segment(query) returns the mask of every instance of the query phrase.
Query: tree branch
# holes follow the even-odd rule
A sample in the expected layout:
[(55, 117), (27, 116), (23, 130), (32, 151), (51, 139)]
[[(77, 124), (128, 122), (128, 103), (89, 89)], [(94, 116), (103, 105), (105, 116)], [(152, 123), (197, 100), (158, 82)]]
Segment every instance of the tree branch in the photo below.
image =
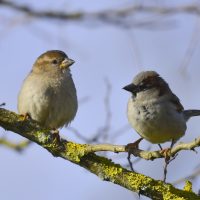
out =
[[(117, 153), (122, 152), (127, 152), (126, 146), (125, 145), (121, 145), (103, 144), (99, 144), (95, 145), (89, 145), (87, 146), (88, 152), (93, 152), (104, 151), (109, 151)], [(169, 157), (170, 156), (172, 157), (174, 156), (179, 152), (183, 150), (190, 150), (194, 151), (195, 148), (200, 146), (200, 137), (189, 143), (181, 143), (175, 146), (170, 150), (172, 151), (167, 152)], [(159, 158), (163, 158), (165, 157), (162, 152), (163, 151), (146, 151), (139, 149), (135, 149), (137, 148), (133, 149), (132, 150), (131, 152), (134, 156), (142, 158), (146, 160), (153, 160)]]
[(47, 18), (51, 18), (65, 20), (69, 19), (70, 20), (79, 20), (83, 18), (84, 17), (90, 16), (102, 18), (106, 18), (112, 16), (116, 16), (123, 17), (130, 16), (130, 15), (143, 12), (143, 13), (158, 14), (166, 15), (167, 14), (175, 14), (180, 13), (193, 14), (200, 15), (200, 5), (197, 3), (193, 3), (184, 5), (172, 6), (162, 6), (140, 5), (134, 4), (124, 7), (122, 7), (119, 9), (112, 10), (112, 9), (96, 12), (92, 12), (88, 13), (84, 12), (79, 12), (69, 13), (58, 11), (37, 11), (30, 7), (26, 5), (21, 5), (16, 3), (12, 1), (4, 0), (0, 0), (0, 5), (22, 12), (32, 16), (41, 18), (43, 17)]
[[(183, 13), (187, 14), (200, 15), (200, 8), (199, 4), (192, 3), (192, 4), (173, 6), (160, 6), (142, 5), (135, 4), (124, 7), (117, 9), (112, 9), (94, 12), (75, 11), (73, 12), (67, 13), (67, 11), (61, 11), (57, 10), (51, 11), (46, 10), (40, 11), (34, 10), (31, 6), (25, 5), (20, 5), (13, 1), (4, 0), (0, 0), (0, 5), (4, 6), (9, 8), (23, 13), (35, 18), (46, 19), (53, 19), (71, 21), (92, 20), (98, 20), (108, 24), (112, 24), (123, 27), (128, 28), (135, 26), (143, 26), (141, 27), (152, 25), (158, 26), (157, 22), (159, 21), (157, 17), (152, 19), (148, 18), (145, 20), (140, 20), (134, 21), (134, 18), (128, 19), (130, 17), (138, 13), (162, 15), (169, 15)], [(163, 22), (158, 25), (162, 26)]]
[(42, 18), (47, 18), (52, 19), (50, 18), (56, 19), (60, 19), (64, 20), (71, 19), (69, 20), (78, 19), (80, 20), (82, 17), (82, 13), (80, 12), (68, 14), (65, 12), (61, 12), (55, 11), (57, 12), (49, 11), (37, 11), (28, 6), (24, 5), (19, 5), (14, 2), (5, 0), (0, 0), (0, 5), (5, 6), (11, 9), (22, 12), (29, 15), (33, 17)]
[(0, 106), (1, 107), (5, 106), (6, 104), (5, 103), (1, 103)]
[(0, 138), (0, 145), (2, 145), (12, 149), (18, 152), (21, 152), (31, 144), (31, 141), (28, 140), (19, 142), (20, 143), (14, 143), (5, 139), (6, 138)]
[(70, 161), (78, 165), (83, 167), (92, 173), (104, 180), (112, 182), (130, 190), (146, 196), (151, 198), (155, 200), (168, 199), (178, 199), (187, 200), (191, 199), (195, 200), (200, 199), (200, 197), (195, 194), (191, 191), (186, 191), (178, 189), (174, 187), (170, 184), (166, 184), (161, 181), (158, 181), (144, 175), (137, 173), (129, 171), (126, 169), (106, 158), (98, 156), (93, 153), (89, 153), (88, 149), (90, 149), (88, 144), (79, 144), (71, 142), (61, 139), (61, 141), (56, 140), (51, 131), (45, 129), (39, 126), (35, 121), (31, 120), (22, 120), (21, 116), (0, 107), (0, 126), (7, 130), (9, 130), (19, 134), (36, 143), (48, 150), (53, 155)]
[(27, 14), (36, 17), (42, 17), (58, 19), (80, 19), (83, 17), (91, 14), (93, 17), (97, 17), (116, 16), (125, 17), (130, 15), (132, 14), (139, 13), (144, 12), (142, 13), (167, 14), (175, 14), (179, 13), (196, 14), (200, 15), (200, 7), (198, 3), (194, 3), (182, 5), (174, 6), (156, 6), (137, 4), (133, 4), (126, 7), (122, 7), (119, 9), (112, 10), (112, 9), (96, 12), (92, 12), (88, 13), (84, 12), (79, 12), (68, 14), (66, 12), (52, 11), (37, 11), (26, 5), (20, 5), (16, 3), (13, 1), (4, 0), (0, 0), (0, 4), (9, 8), (26, 13)]

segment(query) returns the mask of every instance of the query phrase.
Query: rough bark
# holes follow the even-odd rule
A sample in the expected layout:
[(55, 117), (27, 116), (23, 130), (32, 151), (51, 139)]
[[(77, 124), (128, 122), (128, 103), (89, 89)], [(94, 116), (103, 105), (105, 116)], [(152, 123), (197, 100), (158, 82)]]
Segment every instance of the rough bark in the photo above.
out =
[(170, 184), (167, 184), (159, 180), (155, 180), (145, 175), (130, 171), (117, 164), (114, 163), (109, 159), (99, 156), (94, 153), (90, 153), (91, 145), (89, 144), (79, 144), (61, 139), (61, 141), (49, 130), (45, 129), (32, 120), (23, 120), (22, 117), (13, 112), (0, 108), (0, 126), (7, 130), (14, 132), (36, 143), (46, 149), (54, 156), (60, 157), (84, 168), (97, 176), (102, 179), (119, 185), (134, 192), (141, 194), (156, 200), (159, 199), (170, 200), (174, 199), (179, 200), (200, 200), (199, 196), (192, 192), (192, 188), (190, 184), (191, 183), (187, 183), (184, 189), (182, 190), (176, 188)]

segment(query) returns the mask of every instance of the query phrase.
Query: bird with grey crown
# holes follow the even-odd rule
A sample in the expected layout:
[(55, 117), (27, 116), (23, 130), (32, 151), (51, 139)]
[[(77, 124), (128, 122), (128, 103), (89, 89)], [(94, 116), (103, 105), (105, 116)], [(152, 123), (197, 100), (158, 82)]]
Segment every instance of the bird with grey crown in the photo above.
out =
[(191, 117), (200, 115), (200, 110), (185, 110), (180, 102), (179, 98), (173, 93), (166, 82), (157, 72), (153, 71), (143, 71), (136, 75), (131, 84), (128, 85), (123, 88), (131, 93), (132, 95), (128, 102), (127, 111), (128, 120), (130, 124), (136, 131), (141, 137), (152, 143), (158, 144), (163, 143), (168, 141), (172, 141), (172, 146), (180, 138), (185, 134), (186, 128), (186, 123)]

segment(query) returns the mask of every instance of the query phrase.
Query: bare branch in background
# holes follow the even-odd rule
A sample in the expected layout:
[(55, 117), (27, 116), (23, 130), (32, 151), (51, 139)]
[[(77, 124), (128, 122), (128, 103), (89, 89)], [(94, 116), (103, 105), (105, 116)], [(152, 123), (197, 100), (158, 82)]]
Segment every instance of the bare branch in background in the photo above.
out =
[(132, 58), (134, 64), (133, 67), (137, 67), (140, 71), (144, 70), (143, 67), (143, 63), (141, 57), (141, 53), (139, 47), (139, 46), (135, 37), (134, 30), (132, 29), (128, 29), (127, 31), (127, 35), (129, 38), (131, 42), (130, 43), (131, 46), (130, 46), (133, 53), (132, 52), (133, 56), (132, 55), (133, 60)]
[(12, 142), (7, 140), (8, 139), (2, 138), (0, 138), (0, 145), (2, 145), (6, 147), (14, 150), (18, 152), (21, 152), (27, 148), (32, 142), (28, 140), (17, 143)]
[[(32, 142), (28, 140), (23, 141), (16, 143), (13, 142), (8, 140), (7, 140), (4, 136), (0, 138), (0, 145), (3, 146), (8, 147), (6, 148), (12, 149), (20, 153), (28, 147)], [(1, 105), (0, 103), (0, 107), (2, 107), (6, 105), (6, 103), (2, 103)]]
[(142, 13), (140, 12), (146, 13), (163, 14), (161, 15), (182, 13), (191, 14), (200, 14), (200, 6), (198, 3), (194, 3), (183, 5), (172, 6), (160, 5), (155, 6), (140, 4), (129, 5), (125, 7), (118, 9), (113, 10), (111, 9), (103, 11), (86, 13), (87, 12), (79, 12), (67, 14), (66, 12), (58, 11), (37, 11), (26, 5), (20, 5), (12, 1), (2, 0), (0, 0), (0, 4), (9, 8), (26, 13), (27, 14), (36, 17), (42, 17), (58, 19), (69, 19), (73, 20), (80, 19), (89, 15), (98, 17), (105, 18), (109, 16), (113, 16), (115, 17), (117, 16), (124, 17), (137, 13)]
[(82, 18), (82, 14), (78, 12), (73, 14), (66, 14), (66, 12), (52, 11), (37, 11), (28, 6), (24, 5), (19, 5), (14, 2), (5, 0), (0, 0), (0, 5), (5, 6), (9, 8), (14, 9), (14, 10), (22, 12), (29, 15), (30, 16), (40, 18), (45, 18), (52, 19), (50, 18), (57, 19), (69, 19), (71, 20), (76, 19), (80, 19)]
[(30, 23), (31, 19), (30, 17), (18, 16), (12, 18), (8, 20), (6, 20), (1, 22), (1, 26), (3, 25), (4, 28), (0, 31), (0, 36), (1, 40), (2, 38), (7, 36), (10, 32), (11, 33), (14, 28), (21, 25), (26, 25), (24, 24)]
[[(95, 133), (91, 138), (87, 138), (81, 135), (81, 134), (76, 128), (72, 127), (67, 127), (67, 129), (71, 130), (78, 138), (87, 143), (91, 143), (100, 142), (101, 138), (105, 143), (109, 138), (109, 134), (111, 127), (112, 114), (111, 109), (110, 103), (111, 93), (112, 88), (111, 84), (107, 78), (105, 78), (104, 81), (106, 88), (106, 93), (104, 99), (104, 103), (105, 111), (104, 109), (105, 117), (105, 122), (103, 126), (99, 127)], [(88, 100), (88, 96), (86, 99), (84, 98), (81, 100), (84, 102)], [(103, 115), (103, 112), (102, 113)]]
[(74, 134), (76, 135), (76, 137), (80, 139), (84, 142), (89, 143), (93, 142), (93, 139), (86, 138), (85, 136), (81, 135), (81, 134), (76, 128), (68, 126), (69, 127), (65, 127)]
[(187, 72), (187, 70), (194, 54), (199, 44), (200, 38), (199, 36), (200, 32), (200, 17), (198, 17), (194, 28), (190, 42), (190, 43), (187, 49), (184, 57), (183, 58), (182, 62), (180, 66), (180, 71), (185, 75)]
[(164, 15), (164, 16), (168, 15), (172, 15), (181, 13), (197, 15), (200, 15), (200, 8), (199, 4), (194, 4), (196, 3), (191, 4), (174, 6), (159, 5), (155, 6), (139, 4), (132, 4), (128, 6), (122, 7), (119, 9), (112, 9), (94, 12), (76, 11), (68, 13), (65, 11), (61, 11), (57, 10), (53, 11), (37, 11), (26, 5), (22, 5), (18, 4), (14, 1), (0, 0), (0, 5), (23, 13), (35, 18), (46, 19), (53, 19), (77, 22), (93, 20), (115, 25), (120, 26), (126, 28), (137, 27), (135, 26), (144, 27), (149, 26), (153, 27), (160, 26), (164, 28), (169, 24), (164, 22), (160, 23), (160, 16), (152, 19), (148, 17), (144, 20), (134, 19), (132, 16), (139, 13), (142, 14), (149, 14)]
[(191, 180), (192, 181), (196, 179), (200, 176), (200, 168), (196, 168), (198, 169), (194, 170), (194, 172), (193, 172), (189, 175), (185, 177), (179, 179), (174, 182), (173, 181), (173, 185), (175, 185), (185, 182), (187, 180)]
[(6, 104), (5, 103), (1, 103), (0, 106), (1, 107), (5, 106)]
[(120, 136), (132, 128), (130, 126), (129, 124), (126, 124), (124, 125), (111, 133), (110, 132), (110, 137), (112, 141), (116, 140), (116, 138), (120, 137)]
[(110, 82), (106, 77), (104, 80), (106, 87), (106, 92), (104, 100), (105, 114), (105, 121), (104, 126), (100, 127), (98, 131), (97, 129), (97, 134), (101, 135), (102, 139), (106, 142), (109, 136), (109, 132), (111, 128), (112, 113), (111, 108), (110, 102), (112, 87)]

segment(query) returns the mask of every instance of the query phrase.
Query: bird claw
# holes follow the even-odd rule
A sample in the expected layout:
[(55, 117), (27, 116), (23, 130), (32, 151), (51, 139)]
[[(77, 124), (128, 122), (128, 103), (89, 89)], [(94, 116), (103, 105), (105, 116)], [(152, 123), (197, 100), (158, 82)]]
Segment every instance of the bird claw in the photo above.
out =
[(59, 134), (59, 130), (55, 128), (50, 131), (52, 134), (53, 138), (56, 142), (60, 143), (61, 139)]
[(171, 156), (171, 148), (168, 148), (160, 150), (160, 154), (164, 156), (165, 160), (169, 160)]
[(127, 152), (131, 152), (132, 150), (140, 148), (139, 147), (139, 143), (144, 139), (142, 138), (139, 139), (132, 143), (128, 143), (125, 147), (125, 148)]
[(127, 144), (125, 147), (125, 149), (128, 153), (128, 157), (127, 157), (129, 165), (132, 171), (134, 171), (132, 162), (131, 161), (131, 154), (133, 154), (134, 150), (139, 148), (139, 144), (143, 138), (141, 138), (132, 143)]
[(20, 119), (23, 121), (31, 119), (31, 117), (29, 113), (24, 113), (26, 114), (20, 114)]

